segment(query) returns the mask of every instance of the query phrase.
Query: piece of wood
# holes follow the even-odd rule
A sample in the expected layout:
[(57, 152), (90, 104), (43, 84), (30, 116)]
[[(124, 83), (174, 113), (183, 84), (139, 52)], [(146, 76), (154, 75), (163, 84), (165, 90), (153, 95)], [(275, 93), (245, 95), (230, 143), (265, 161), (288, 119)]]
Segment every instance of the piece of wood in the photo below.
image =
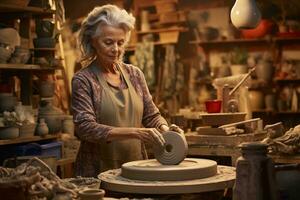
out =
[(255, 119), (251, 119), (242, 121), (229, 124), (226, 124), (219, 127), (220, 128), (226, 128), (239, 125), (253, 122), (256, 122), (262, 119), (258, 118), (253, 118)]
[(201, 127), (198, 127), (197, 129), (197, 133), (200, 135), (227, 135), (225, 131), (223, 129), (219, 128), (202, 127)]

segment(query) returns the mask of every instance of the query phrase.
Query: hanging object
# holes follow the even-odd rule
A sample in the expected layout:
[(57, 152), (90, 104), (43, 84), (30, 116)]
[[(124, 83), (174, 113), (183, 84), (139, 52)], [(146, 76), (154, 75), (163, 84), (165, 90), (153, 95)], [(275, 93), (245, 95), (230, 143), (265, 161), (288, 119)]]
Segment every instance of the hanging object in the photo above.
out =
[(236, 28), (241, 29), (251, 29), (256, 27), (259, 23), (261, 19), (261, 14), (258, 8), (257, 8), (255, 0), (236, 0), (235, 4), (234, 5), (231, 10), (231, 15), (230, 15), (232, 23)]

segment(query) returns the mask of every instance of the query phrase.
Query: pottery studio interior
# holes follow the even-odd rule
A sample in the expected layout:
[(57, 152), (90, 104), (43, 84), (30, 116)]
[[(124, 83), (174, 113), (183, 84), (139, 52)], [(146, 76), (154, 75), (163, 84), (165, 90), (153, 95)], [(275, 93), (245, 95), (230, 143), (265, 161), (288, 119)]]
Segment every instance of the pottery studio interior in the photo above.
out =
[(77, 0), (0, 0), (0, 199), (7, 200), (163, 200), (300, 200), (300, 0)]

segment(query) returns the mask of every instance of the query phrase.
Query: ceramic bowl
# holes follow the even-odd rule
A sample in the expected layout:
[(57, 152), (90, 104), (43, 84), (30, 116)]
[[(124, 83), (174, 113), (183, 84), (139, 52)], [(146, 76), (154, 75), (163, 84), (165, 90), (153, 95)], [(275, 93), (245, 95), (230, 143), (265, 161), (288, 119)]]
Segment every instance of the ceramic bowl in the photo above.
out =
[(101, 189), (83, 189), (78, 192), (79, 194), (80, 199), (83, 200), (99, 200), (103, 199), (104, 195), (105, 195), (105, 191)]
[(221, 112), (222, 102), (221, 100), (207, 100), (206, 102), (205, 100), (206, 111), (209, 113), (217, 113)]
[(0, 127), (0, 139), (6, 140), (7, 139), (13, 139), (19, 137), (19, 128), (17, 127)]

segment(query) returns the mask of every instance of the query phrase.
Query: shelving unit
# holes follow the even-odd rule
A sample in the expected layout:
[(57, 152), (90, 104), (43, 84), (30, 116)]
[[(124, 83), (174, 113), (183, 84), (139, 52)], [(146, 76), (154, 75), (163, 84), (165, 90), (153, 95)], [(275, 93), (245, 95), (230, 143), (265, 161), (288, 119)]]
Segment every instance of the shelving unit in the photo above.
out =
[(15, 144), (31, 142), (36, 142), (40, 141), (49, 140), (57, 139), (58, 137), (58, 135), (47, 135), (43, 137), (40, 136), (26, 137), (23, 138), (21, 137), (15, 139), (5, 140), (0, 140), (0, 146), (5, 145)]
[[(275, 36), (273, 37), (258, 39), (240, 39), (228, 40), (206, 41), (190, 41), (189, 43), (192, 45), (196, 45), (200, 46), (203, 50), (208, 61), (211, 51), (222, 52), (229, 51), (236, 47), (246, 48), (250, 51), (264, 51), (268, 50), (273, 52), (274, 60), (276, 62), (280, 62), (282, 58), (282, 54), (283, 50), (288, 49), (300, 49), (300, 37), (279, 37)], [(260, 117), (265, 118), (266, 121), (271, 120), (277, 121), (282, 121), (286, 120), (291, 121), (291, 117), (295, 122), (295, 117), (300, 115), (300, 111), (274, 111), (262, 109), (260, 110), (253, 110), (253, 117)], [(287, 85), (294, 86), (300, 85), (300, 79), (273, 79), (271, 86), (270, 84), (256, 87), (251, 89), (257, 90), (268, 91), (274, 87), (278, 88), (283, 87)]]

